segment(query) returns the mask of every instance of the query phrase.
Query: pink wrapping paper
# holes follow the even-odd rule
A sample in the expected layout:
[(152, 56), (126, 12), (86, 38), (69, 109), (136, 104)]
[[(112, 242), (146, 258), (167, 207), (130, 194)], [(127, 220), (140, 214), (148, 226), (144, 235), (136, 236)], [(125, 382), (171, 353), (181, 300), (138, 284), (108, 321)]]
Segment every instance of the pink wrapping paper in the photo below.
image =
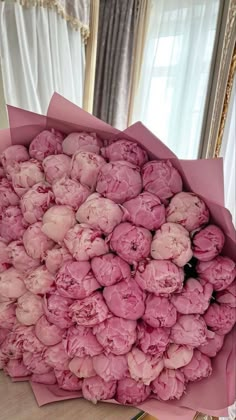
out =
[[(54, 94), (49, 106), (47, 116), (40, 115), (10, 106), (8, 106), (10, 129), (0, 131), (0, 152), (12, 144), (19, 144), (28, 145), (33, 137), (46, 128), (54, 128), (66, 133), (78, 131), (95, 131), (103, 138), (110, 142), (120, 138), (137, 142), (147, 150), (151, 158), (170, 159), (175, 167), (179, 170), (183, 178), (186, 190), (190, 190), (202, 197), (214, 216), (211, 221), (217, 224), (225, 233), (226, 239), (223, 251), (232, 258), (236, 259), (236, 234), (233, 226), (231, 213), (224, 207), (223, 159), (193, 160), (180, 160), (157, 138), (144, 126), (139, 121), (121, 133), (114, 128), (84, 111), (58, 94)], [(196, 411), (200, 411), (206, 414), (224, 416), (227, 412), (226, 407), (233, 403), (236, 390), (234, 373), (235, 369), (236, 337), (236, 327), (227, 337), (222, 349), (213, 361), (213, 375), (206, 379), (189, 385), (187, 394), (178, 401), (173, 401), (165, 403), (152, 399), (142, 404), (139, 408), (159, 418), (159, 420), (176, 419), (186, 420), (192, 419)], [(32, 383), (32, 387), (36, 400), (40, 406), (51, 402), (80, 397), (80, 392), (75, 393), (59, 390), (57, 386), (48, 386), (40, 384)], [(107, 402), (117, 403), (114, 399)]]

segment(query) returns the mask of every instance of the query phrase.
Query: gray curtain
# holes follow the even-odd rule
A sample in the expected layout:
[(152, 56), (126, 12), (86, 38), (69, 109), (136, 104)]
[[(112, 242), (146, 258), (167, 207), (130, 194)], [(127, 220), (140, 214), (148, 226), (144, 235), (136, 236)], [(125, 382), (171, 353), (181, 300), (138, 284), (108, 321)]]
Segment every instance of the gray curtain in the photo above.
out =
[(139, 0), (100, 0), (99, 20), (97, 54), (94, 100), (93, 114), (99, 118), (119, 129), (125, 129), (127, 125), (128, 112), (130, 88), (131, 70), (134, 46), (135, 27)]

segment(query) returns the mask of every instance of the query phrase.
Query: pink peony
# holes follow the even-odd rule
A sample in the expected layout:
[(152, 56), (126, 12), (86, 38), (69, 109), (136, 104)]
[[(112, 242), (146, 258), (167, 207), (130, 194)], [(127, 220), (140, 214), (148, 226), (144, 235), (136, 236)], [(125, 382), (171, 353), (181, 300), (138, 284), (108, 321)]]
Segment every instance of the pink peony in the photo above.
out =
[(66, 234), (69, 230), (71, 228), (75, 225), (76, 221), (74, 211), (68, 206), (62, 206), (55, 205), (46, 211), (43, 217), (43, 221), (42, 232), (49, 238), (60, 244), (63, 240)]
[(198, 350), (194, 350), (193, 356), (190, 362), (185, 366), (181, 369), (184, 375), (187, 382), (190, 381), (197, 381), (207, 377), (211, 375), (212, 371), (211, 361), (209, 357), (203, 354)]
[(108, 199), (102, 197), (98, 194), (92, 194), (79, 208), (76, 214), (76, 218), (78, 222), (82, 223), (86, 223), (92, 228), (100, 230), (106, 234), (111, 233), (117, 224), (118, 225), (122, 220), (123, 216), (123, 212), (120, 206)]
[(12, 241), (20, 239), (24, 233), (28, 225), (25, 220), (24, 221), (23, 215), (19, 207), (15, 206), (10, 206), (7, 208), (3, 209), (1, 217), (2, 218), (0, 227), (0, 231), (1, 235), (6, 242), (8, 243)]
[(125, 222), (126, 223), (121, 223), (117, 226), (115, 228), (111, 235), (110, 240), (110, 248), (114, 251), (122, 258), (130, 264), (134, 264), (149, 256), (152, 237), (151, 233), (146, 229), (141, 227), (137, 227), (129, 223)]
[(80, 358), (84, 358), (86, 356), (90, 356), (92, 357), (101, 353), (103, 349), (93, 334), (91, 329), (86, 327), (76, 325), (76, 327), (70, 327), (67, 331), (63, 338), (63, 343), (65, 350), (70, 358), (76, 356)]
[(216, 300), (218, 303), (227, 305), (233, 308), (236, 308), (236, 281), (232, 282), (227, 288), (220, 292), (216, 293)]
[(227, 257), (219, 256), (212, 260), (207, 262), (199, 261), (196, 268), (198, 273), (200, 277), (209, 282), (213, 285), (214, 290), (219, 291), (223, 290), (229, 286), (234, 280), (236, 275), (236, 265), (234, 261)]
[(126, 377), (128, 372), (128, 366), (127, 359), (125, 355), (120, 355), (118, 356), (110, 353), (109, 355), (101, 354), (93, 357), (93, 366), (96, 373), (98, 375), (106, 382), (113, 380), (118, 380), (122, 379)]
[(42, 164), (36, 160), (32, 159), (24, 162), (16, 163), (13, 170), (11, 174), (13, 187), (17, 195), (21, 197), (24, 194), (34, 185), (44, 181), (44, 175), (43, 171)]
[(69, 366), (70, 371), (74, 373), (78, 378), (89, 378), (97, 375), (96, 374), (96, 373), (93, 366), (93, 359), (89, 356), (82, 357), (84, 358), (76, 357), (74, 358), (70, 361)]
[(0, 178), (0, 210), (1, 212), (3, 208), (10, 206), (14, 206), (18, 205), (19, 201), (19, 198), (14, 191), (11, 184), (6, 178), (2, 178), (1, 180)]
[(178, 266), (182, 267), (191, 259), (193, 254), (191, 248), (191, 243), (188, 231), (182, 226), (175, 223), (164, 223), (161, 227), (155, 234), (151, 246), (151, 255), (154, 259), (161, 260), (170, 260)]
[(142, 318), (144, 319), (146, 323), (155, 328), (162, 327), (172, 327), (175, 323), (177, 319), (177, 312), (175, 308), (168, 298), (159, 296), (151, 295), (149, 294), (146, 300), (146, 307), (145, 312)]
[(51, 346), (47, 348), (44, 354), (46, 364), (51, 367), (55, 369), (62, 370), (68, 370), (69, 360), (69, 358), (66, 352), (62, 343), (58, 343), (58, 344)]
[(168, 207), (167, 208), (167, 221), (181, 224), (184, 227), (190, 232), (206, 224), (209, 220), (209, 212), (204, 202), (196, 194), (186, 192), (182, 192), (177, 194), (172, 198)]
[(164, 365), (163, 360), (158, 357), (153, 357), (144, 353), (140, 350), (136, 348), (133, 348), (130, 353), (128, 353), (127, 357), (130, 376), (137, 381), (141, 381), (145, 385), (149, 385), (153, 380), (157, 378), (163, 369)]
[(26, 278), (25, 276), (24, 282), (27, 289), (31, 292), (35, 294), (43, 294), (51, 292), (55, 289), (55, 279), (53, 275), (48, 271), (45, 265), (41, 265), (30, 273)]
[(57, 274), (56, 279), (56, 283), (58, 292), (63, 296), (68, 297), (74, 299), (83, 299), (92, 294), (96, 290), (100, 288), (100, 284), (99, 284), (90, 270), (91, 268), (89, 261), (76, 262), (78, 261), (69, 261), (64, 264), (60, 269)]
[(131, 276), (131, 272), (129, 264), (116, 255), (111, 253), (109, 253), (98, 257), (94, 257), (91, 261), (92, 270), (98, 282), (103, 286), (110, 286), (115, 284), (122, 280), (130, 280)]
[(75, 301), (70, 307), (70, 312), (72, 319), (72, 321), (79, 325), (87, 327), (91, 327), (104, 321), (109, 315), (109, 311), (106, 305), (101, 292), (97, 291), (89, 296), (81, 300)]
[(76, 133), (70, 133), (64, 140), (62, 144), (63, 152), (68, 155), (70, 156), (77, 152), (82, 151), (90, 152), (98, 154), (103, 143), (97, 135), (96, 133), (78, 132), (74, 132)]
[(71, 167), (71, 160), (67, 155), (61, 154), (57, 154), (59, 155), (52, 155), (48, 156), (44, 159), (42, 164), (45, 174), (46, 180), (51, 184), (55, 181), (63, 177), (64, 176), (69, 176)]
[(193, 254), (198, 260), (203, 261), (209, 261), (216, 257), (216, 256), (220, 254), (224, 246), (225, 238), (224, 234), (220, 228), (214, 225), (209, 225), (195, 234), (193, 238)]
[(26, 274), (37, 268), (40, 264), (40, 260), (38, 259), (34, 259), (32, 258), (27, 254), (23, 244), (20, 239), (20, 241), (15, 241), (11, 242), (8, 246), (8, 248), (11, 258), (11, 262), (14, 268), (18, 271), (24, 274)]
[(45, 315), (41, 316), (36, 323), (35, 328), (35, 334), (38, 339), (46, 346), (51, 346), (57, 344), (62, 341), (63, 333), (64, 335), (64, 330), (53, 324), (49, 322)]
[(152, 383), (152, 390), (154, 394), (156, 394), (158, 399), (161, 400), (166, 401), (174, 399), (180, 399), (183, 394), (185, 390), (185, 379), (183, 373), (178, 370), (164, 369), (161, 373)]
[(124, 139), (115, 141), (106, 147), (101, 149), (102, 156), (110, 161), (126, 161), (138, 166), (142, 166), (148, 160), (148, 156), (146, 151), (136, 143), (131, 142)]
[(122, 203), (135, 197), (141, 192), (142, 188), (142, 181), (140, 173), (140, 168), (137, 166), (125, 161), (117, 161), (104, 164), (100, 169), (97, 179), (97, 185), (96, 190), (105, 197), (108, 198), (117, 203)]
[(23, 362), (24, 361), (16, 359), (13, 359), (9, 360), (4, 368), (4, 372), (8, 375), (13, 378), (17, 378), (26, 377), (31, 375), (31, 373), (27, 368)]
[(214, 303), (210, 305), (207, 311), (204, 315), (204, 318), (207, 325), (213, 331), (220, 335), (225, 335), (229, 333), (233, 327), (236, 321), (236, 319), (235, 308), (233, 308), (227, 305)]
[(97, 401), (110, 399), (114, 397), (116, 390), (116, 381), (112, 381), (106, 382), (101, 378), (99, 376), (95, 376), (90, 378), (85, 378), (82, 385), (82, 389), (83, 397), (88, 400), (94, 402), (92, 403), (97, 403)]
[(18, 298), (16, 310), (16, 316), (19, 322), (25, 325), (34, 325), (43, 314), (43, 301), (41, 297), (30, 292), (27, 292), (24, 294), (19, 298)]
[(89, 189), (85, 186), (81, 184), (77, 181), (67, 177), (63, 177), (53, 182), (52, 187), (53, 192), (55, 197), (56, 204), (61, 205), (67, 205), (71, 207), (76, 211), (85, 200), (86, 200), (90, 193)]
[(43, 161), (45, 157), (51, 155), (55, 155), (62, 152), (62, 147), (63, 135), (59, 132), (53, 129), (49, 130), (45, 130), (39, 133), (32, 141), (29, 147), (29, 153), (31, 157), (40, 161)]
[(0, 273), (1, 273), (9, 268), (10, 268), (11, 262), (11, 257), (10, 259), (11, 254), (9, 249), (7, 246), (7, 244), (0, 240)]
[(34, 333), (34, 328), (31, 326), (27, 326), (19, 324), (16, 324), (9, 333), (6, 338), (2, 345), (2, 350), (5, 355), (10, 359), (18, 359), (22, 357), (23, 353), (28, 351), (33, 352), (43, 352), (43, 346), (37, 338)]
[(7, 302), (1, 302), (0, 305), (0, 332), (2, 328), (3, 329), (11, 329), (15, 323), (16, 319), (15, 310), (15, 303)]
[(116, 355), (121, 355), (125, 354), (130, 351), (133, 344), (135, 343), (137, 335), (136, 334), (136, 321), (128, 320), (116, 317), (112, 317), (94, 327), (93, 331), (98, 341), (104, 348), (106, 354), (112, 353)]
[[(9, 329), (7, 329), (3, 327), (2, 326), (2, 322), (0, 325), (1, 325), (0, 330), (0, 347), (1, 345), (4, 341), (9, 333)], [(10, 329), (12, 326), (11, 324)], [(1, 322), (1, 318), (0, 320)]]
[(41, 374), (33, 373), (30, 379), (32, 383), (33, 382), (40, 383), (46, 385), (53, 385), (57, 382), (56, 377), (53, 370), (49, 372)]
[(45, 235), (42, 230), (42, 222), (38, 222), (29, 226), (25, 232), (23, 236), (23, 243), (26, 251), (28, 255), (32, 258), (37, 260), (39, 259), (43, 259), (45, 255), (46, 251), (53, 248), (54, 244), (54, 242)]
[(74, 375), (71, 371), (67, 370), (58, 370), (56, 369), (54, 370), (58, 385), (60, 386), (58, 387), (67, 391), (78, 391), (82, 389), (82, 380), (81, 380)]
[(32, 224), (42, 220), (44, 213), (52, 204), (54, 200), (54, 196), (52, 192), (50, 187), (45, 183), (41, 182), (36, 184), (30, 189), (21, 197), (20, 204), (21, 210), (23, 214), (25, 220), (30, 224)]
[(14, 166), (15, 161), (16, 162), (23, 162), (28, 160), (29, 159), (29, 155), (27, 150), (25, 146), (21, 145), (12, 145), (7, 148), (1, 153), (0, 157), (0, 161), (4, 169), (9, 173), (11, 172), (12, 166)]
[(137, 331), (137, 339), (138, 347), (140, 347), (143, 352), (152, 356), (158, 355), (164, 352), (169, 342), (170, 330), (167, 328), (154, 328), (148, 325), (143, 322), (138, 324)]
[(127, 210), (126, 220), (127, 220), (138, 226), (144, 227), (149, 230), (154, 230), (159, 228), (165, 221), (165, 208), (158, 197), (148, 192), (143, 192), (136, 197), (130, 200), (123, 203), (123, 207)]
[(151, 391), (150, 387), (145, 385), (141, 382), (135, 382), (137, 381), (131, 378), (125, 378), (120, 380), (119, 379), (117, 386), (116, 399), (119, 403), (123, 404), (127, 404), (136, 405), (141, 403), (145, 401), (149, 396), (151, 392)]
[(61, 329), (68, 328), (72, 325), (72, 321), (71, 317), (69, 313), (69, 308), (73, 301), (72, 299), (66, 298), (61, 296), (57, 294), (53, 294), (46, 297), (44, 297), (44, 311), (48, 321), (55, 325)]
[(188, 365), (188, 364), (191, 360), (193, 356), (193, 348), (176, 344), (170, 344), (165, 353), (164, 358), (164, 364), (165, 368), (172, 369), (178, 369), (184, 366)]
[(145, 295), (143, 291), (139, 287), (133, 279), (128, 281), (122, 281), (117, 284), (110, 286), (105, 287), (103, 291), (103, 295), (107, 305), (110, 311), (115, 315), (122, 318), (133, 320), (140, 318), (144, 314), (145, 308)]
[(67, 249), (63, 246), (61, 247), (57, 245), (53, 248), (47, 251), (46, 253), (45, 260), (45, 264), (49, 272), (53, 274), (56, 274), (62, 265), (67, 262), (72, 260), (72, 256)]
[(206, 343), (198, 347), (198, 348), (201, 352), (209, 357), (215, 357), (218, 352), (220, 351), (223, 346), (224, 340), (224, 336), (222, 335), (217, 334), (211, 331), (211, 336), (207, 338), (207, 339)]
[(84, 224), (77, 224), (69, 230), (65, 236), (64, 241), (66, 246), (74, 258), (79, 261), (87, 261), (91, 258), (105, 254), (108, 252), (109, 248), (105, 241), (102, 237), (102, 232), (98, 230), (91, 229), (88, 225)]
[(74, 154), (72, 158), (71, 178), (78, 181), (83, 185), (90, 189), (91, 191), (95, 190), (98, 174), (101, 167), (106, 163), (104, 159), (100, 156), (94, 153), (85, 151), (79, 151)]
[(46, 363), (45, 358), (42, 352), (39, 353), (35, 352), (33, 353), (28, 351), (23, 353), (23, 361), (25, 365), (29, 371), (35, 374), (46, 374), (50, 372), (51, 371), (51, 367)]
[(11, 298), (15, 299), (23, 295), (26, 291), (26, 289), (24, 283), (24, 276), (14, 268), (12, 267), (7, 270), (1, 273), (0, 274), (0, 295), (7, 298)]
[(180, 315), (176, 323), (171, 330), (171, 341), (177, 344), (186, 345), (193, 347), (197, 347), (205, 343), (207, 339), (207, 329), (206, 324), (203, 318), (199, 315)]
[(181, 291), (183, 285), (184, 277), (184, 273), (182, 269), (177, 267), (175, 264), (169, 261), (155, 260), (140, 262), (135, 275), (135, 279), (139, 285), (142, 289), (155, 294), (168, 294)]
[(159, 197), (164, 203), (175, 194), (181, 192), (183, 187), (181, 177), (178, 171), (174, 168), (169, 160), (165, 161), (162, 160), (156, 161), (157, 160), (148, 162), (143, 166), (142, 170), (142, 174), (144, 190), (153, 193)]
[(193, 278), (189, 278), (185, 284), (180, 294), (175, 294), (171, 297), (171, 301), (179, 313), (184, 314), (203, 314), (207, 309), (210, 303), (211, 295), (212, 297), (213, 288), (211, 284), (201, 280), (199, 281)]

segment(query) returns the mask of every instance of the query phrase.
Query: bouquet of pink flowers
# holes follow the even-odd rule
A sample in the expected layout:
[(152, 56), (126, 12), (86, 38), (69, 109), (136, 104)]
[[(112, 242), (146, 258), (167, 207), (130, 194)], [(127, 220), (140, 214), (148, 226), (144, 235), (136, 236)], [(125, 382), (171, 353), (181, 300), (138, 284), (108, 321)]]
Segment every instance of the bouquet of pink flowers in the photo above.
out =
[(233, 330), (235, 322), (235, 234), (229, 212), (223, 207), (223, 185), (221, 164), (218, 160), (200, 161), (181, 161), (163, 144), (139, 123), (121, 133), (73, 105), (58, 95), (54, 95), (46, 117), (9, 107), (10, 129), (0, 133), (0, 213), (0, 368), (15, 380), (30, 380), (39, 404), (62, 399), (83, 397), (95, 403), (100, 400), (135, 405), (160, 417), (161, 410), (172, 412), (197, 410), (212, 413), (225, 408), (232, 402), (234, 384), (232, 358), (234, 353)]

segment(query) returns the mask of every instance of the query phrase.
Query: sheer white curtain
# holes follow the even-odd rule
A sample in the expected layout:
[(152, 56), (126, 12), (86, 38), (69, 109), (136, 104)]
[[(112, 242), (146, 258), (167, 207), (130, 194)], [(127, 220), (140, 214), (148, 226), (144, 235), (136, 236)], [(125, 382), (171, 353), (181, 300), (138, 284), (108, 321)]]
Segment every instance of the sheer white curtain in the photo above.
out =
[(144, 54), (140, 81), (134, 103), (134, 111), (132, 117), (132, 122), (140, 120), (174, 151), (181, 158), (197, 158), (201, 129), (212, 55), (220, 0), (153, 0)]
[(50, 99), (54, 91), (56, 91), (78, 105), (82, 106), (85, 65), (85, 50), (80, 31), (75, 30), (52, 9), (37, 7), (25, 8), (16, 3), (7, 1), (0, 4), (0, 53), (3, 83), (6, 103), (40, 113), (45, 113)]
[(225, 205), (230, 211), (232, 215), (234, 224), (236, 227), (236, 161), (236, 123), (235, 119), (236, 113), (236, 75), (234, 79), (227, 116), (224, 131), (221, 148), (220, 154), (223, 158), (224, 166), (224, 172), (225, 194)]

